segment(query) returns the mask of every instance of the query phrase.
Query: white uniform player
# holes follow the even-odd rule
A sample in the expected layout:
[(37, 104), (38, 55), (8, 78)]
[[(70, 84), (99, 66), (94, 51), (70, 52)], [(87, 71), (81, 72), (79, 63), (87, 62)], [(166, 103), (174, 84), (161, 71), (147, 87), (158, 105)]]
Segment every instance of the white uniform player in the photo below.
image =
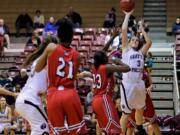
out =
[[(8, 108), (7, 105), (4, 112), (0, 112), (0, 120), (3, 120), (1, 121), (6, 120), (8, 119)], [(2, 133), (3, 132), (5, 127), (10, 127), (11, 125), (10, 121), (9, 123), (0, 123), (0, 133)]]
[(123, 73), (123, 79), (121, 87), (121, 103), (122, 111), (127, 114), (131, 113), (131, 110), (134, 109), (140, 109), (144, 107), (145, 105), (145, 100), (146, 94), (144, 81), (142, 79), (144, 64), (144, 57), (141, 51), (142, 50), (136, 51), (132, 48), (129, 48), (125, 50), (122, 55), (122, 62), (130, 66), (131, 70), (129, 72), (125, 73)]
[(15, 104), (17, 112), (29, 122), (31, 127), (31, 135), (44, 135), (49, 133), (48, 120), (40, 98), (38, 95), (39, 92), (42, 92), (47, 90), (47, 73), (45, 69), (38, 73), (35, 72), (35, 68), (37, 61), (38, 60), (35, 60), (32, 65), (31, 69), (31, 73), (25, 85), (16, 100), (16, 104)]

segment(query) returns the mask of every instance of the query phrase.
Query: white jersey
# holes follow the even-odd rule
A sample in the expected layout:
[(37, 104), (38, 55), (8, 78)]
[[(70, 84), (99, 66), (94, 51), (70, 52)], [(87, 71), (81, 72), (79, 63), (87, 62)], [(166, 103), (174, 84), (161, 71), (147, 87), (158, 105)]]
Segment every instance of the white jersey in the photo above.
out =
[(31, 68), (31, 72), (27, 81), (21, 92), (18, 97), (19, 101), (26, 100), (28, 100), (34, 103), (40, 105), (38, 104), (42, 104), (41, 101), (40, 97), (38, 95), (39, 92), (47, 91), (48, 84), (47, 83), (47, 71), (44, 69), (41, 71), (37, 73), (36, 71), (35, 73), (35, 67), (37, 63), (38, 60), (35, 60), (32, 65)]
[(5, 110), (2, 114), (2, 112), (0, 112), (0, 120), (7, 120), (8, 118), (8, 107), (6, 106)]
[(126, 49), (128, 50), (124, 50), (126, 51), (122, 53), (122, 62), (126, 64), (130, 67), (131, 70), (129, 72), (125, 73), (123, 73), (123, 80), (124, 82), (128, 81), (133, 82), (137, 82), (141, 80), (142, 80), (143, 73), (144, 63), (144, 56), (141, 51), (135, 51), (134, 49), (130, 48)]

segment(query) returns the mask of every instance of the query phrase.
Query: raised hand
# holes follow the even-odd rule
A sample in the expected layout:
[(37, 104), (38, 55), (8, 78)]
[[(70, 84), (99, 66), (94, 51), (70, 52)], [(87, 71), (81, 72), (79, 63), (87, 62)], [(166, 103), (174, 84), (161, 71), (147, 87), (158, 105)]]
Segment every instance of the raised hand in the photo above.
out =
[(129, 15), (130, 16), (134, 11), (134, 9), (129, 12), (124, 11), (122, 12), (126, 15)]
[(113, 30), (112, 36), (116, 37), (117, 36), (118, 36), (120, 32), (120, 28), (119, 27), (115, 27)]

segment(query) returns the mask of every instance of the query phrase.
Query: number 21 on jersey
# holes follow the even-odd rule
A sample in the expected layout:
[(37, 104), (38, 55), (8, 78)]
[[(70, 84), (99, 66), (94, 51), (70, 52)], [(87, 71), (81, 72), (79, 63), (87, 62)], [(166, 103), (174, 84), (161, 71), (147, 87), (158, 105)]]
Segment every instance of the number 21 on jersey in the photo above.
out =
[(94, 84), (93, 82), (93, 88), (95, 88), (100, 89), (102, 85), (102, 80), (100, 74), (93, 74), (93, 80)]
[(73, 65), (72, 61), (70, 61), (66, 63), (63, 57), (60, 57), (59, 59), (60, 65), (57, 67), (56, 74), (61, 77), (65, 77), (65, 73), (64, 69), (66, 66), (67, 64), (69, 68), (68, 71), (67, 78), (70, 79), (74, 78), (73, 77)]

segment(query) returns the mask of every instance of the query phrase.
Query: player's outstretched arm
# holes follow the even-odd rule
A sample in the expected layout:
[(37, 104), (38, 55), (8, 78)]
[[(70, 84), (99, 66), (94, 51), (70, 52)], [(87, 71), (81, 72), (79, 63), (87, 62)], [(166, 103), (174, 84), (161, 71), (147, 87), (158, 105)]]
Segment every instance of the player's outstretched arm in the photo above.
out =
[(142, 33), (145, 39), (145, 43), (146, 41), (145, 46), (144, 44), (142, 48), (142, 52), (145, 56), (146, 55), (148, 51), (152, 44), (152, 42), (150, 38), (146, 32), (145, 31), (143, 25), (144, 25), (144, 21), (142, 19), (140, 25), (140, 30)]
[(45, 69), (45, 65), (46, 67), (48, 57), (52, 52), (55, 48), (56, 46), (55, 47), (54, 43), (50, 43), (45, 50), (41, 56), (40, 56), (35, 68), (36, 73), (37, 72), (40, 72), (44, 67)]
[(102, 50), (106, 52), (107, 52), (115, 37), (119, 35), (119, 28), (114, 28), (112, 37), (110, 39), (106, 44), (104, 48)]
[(5, 95), (6, 95), (15, 97), (19, 94), (11, 92), (9, 90), (5, 90), (7, 89), (1, 87), (0, 90), (0, 94)]
[(115, 72), (121, 73), (122, 72), (129, 72), (130, 71), (130, 67), (127, 65), (123, 63), (120, 64), (122, 65), (116, 65), (108, 64), (106, 67), (107, 75), (111, 74)]
[(112, 57), (113, 58), (109, 60), (111, 64), (112, 63), (113, 63), (117, 65), (124, 65), (124, 64), (121, 60), (120, 58)]
[(123, 11), (125, 14), (124, 23), (123, 21), (122, 28), (122, 49), (123, 51), (126, 47), (127, 49), (128, 41), (127, 33), (128, 29), (128, 23), (130, 16), (133, 12), (135, 10), (130, 11), (132, 12), (127, 12)]

